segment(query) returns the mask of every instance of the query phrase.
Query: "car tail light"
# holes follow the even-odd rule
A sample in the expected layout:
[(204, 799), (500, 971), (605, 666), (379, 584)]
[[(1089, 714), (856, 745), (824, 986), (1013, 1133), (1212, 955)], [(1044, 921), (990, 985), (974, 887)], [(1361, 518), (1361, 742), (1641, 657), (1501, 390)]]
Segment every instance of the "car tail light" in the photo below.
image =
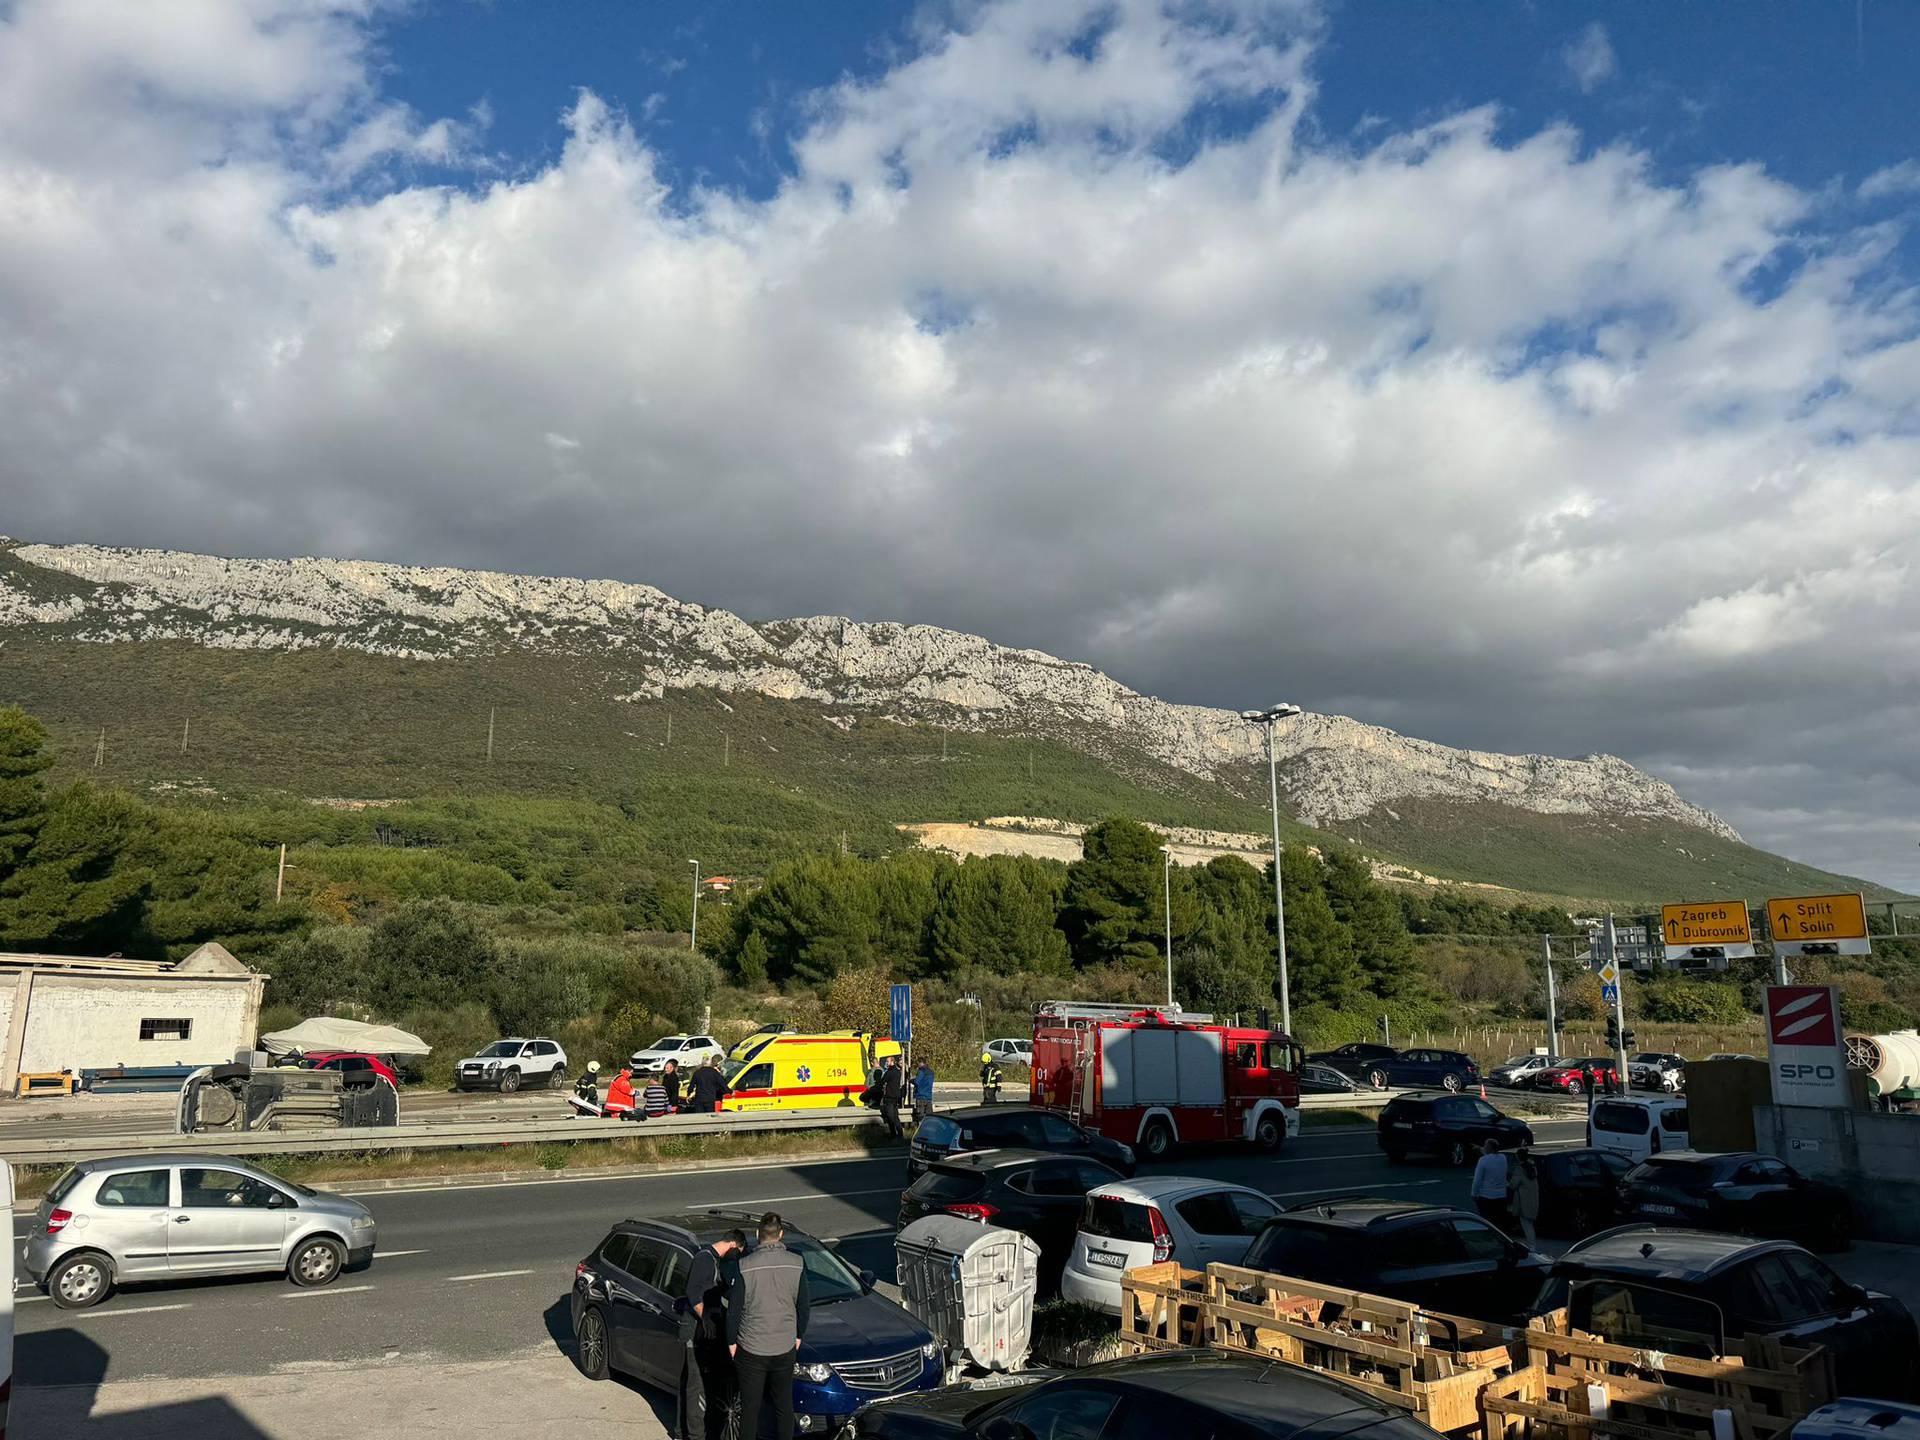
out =
[(1171, 1258), (1174, 1250), (1174, 1241), (1161, 1211), (1156, 1207), (1148, 1207), (1147, 1211), (1152, 1237), (1154, 1262), (1163, 1262)]
[(983, 1223), (990, 1221), (998, 1212), (998, 1207), (982, 1202), (967, 1202), (946, 1205), (944, 1209), (948, 1213)]
[(65, 1209), (54, 1209), (48, 1214), (45, 1230), (45, 1234), (55, 1234), (62, 1230), (72, 1218), (71, 1212)]
[(575, 1275), (577, 1280), (584, 1278), (590, 1286), (597, 1277), (591, 1269), (588, 1262), (583, 1260), (576, 1265)]

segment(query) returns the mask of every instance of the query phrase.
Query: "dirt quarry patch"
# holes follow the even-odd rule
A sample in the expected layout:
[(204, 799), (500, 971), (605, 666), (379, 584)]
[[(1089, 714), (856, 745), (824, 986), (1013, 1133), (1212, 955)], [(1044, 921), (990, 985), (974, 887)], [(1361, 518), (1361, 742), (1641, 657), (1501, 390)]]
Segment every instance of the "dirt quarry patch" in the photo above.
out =
[[(978, 823), (934, 822), (900, 824), (900, 831), (912, 835), (920, 846), (965, 858), (988, 855), (1023, 855), (1069, 862), (1082, 858), (1082, 838), (1086, 825), (1038, 817), (996, 817)], [(1270, 842), (1255, 836), (1175, 827), (1159, 831), (1168, 836), (1176, 863), (1189, 866), (1203, 865), (1223, 855), (1232, 855), (1259, 866), (1270, 860)]]

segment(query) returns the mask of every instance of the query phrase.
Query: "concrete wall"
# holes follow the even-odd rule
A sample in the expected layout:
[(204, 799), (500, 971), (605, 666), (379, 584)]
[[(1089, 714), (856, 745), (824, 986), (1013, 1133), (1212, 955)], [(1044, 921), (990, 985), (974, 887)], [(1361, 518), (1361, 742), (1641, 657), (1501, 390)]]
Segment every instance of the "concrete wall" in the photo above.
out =
[[(87, 977), (45, 973), (35, 976), (21, 1041), (19, 1071), (38, 1072), (120, 1065), (197, 1065), (226, 1061), (252, 1041), (261, 985), (258, 979)], [(193, 1022), (188, 1040), (140, 1040), (140, 1021), (145, 1018), (187, 1019)]]
[(1756, 1148), (1781, 1158), (1803, 1174), (1844, 1186), (1854, 1200), (1857, 1234), (1865, 1238), (1908, 1244), (1920, 1243), (1920, 1117), (1818, 1107), (1755, 1106)]

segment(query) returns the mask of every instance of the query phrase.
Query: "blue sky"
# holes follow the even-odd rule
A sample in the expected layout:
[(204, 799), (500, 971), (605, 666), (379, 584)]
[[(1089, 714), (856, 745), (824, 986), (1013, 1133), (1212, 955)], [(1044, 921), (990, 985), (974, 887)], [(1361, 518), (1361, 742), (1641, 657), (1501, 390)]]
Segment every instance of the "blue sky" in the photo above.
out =
[(1352, 3), (1348, 0), (969, 0), (963, 5), (467, 0), (0, 0), (0, 416), (9, 531), (28, 537), (259, 555), (316, 554), (630, 580), (756, 618), (827, 613), (935, 624), (1090, 662), (1147, 694), (1220, 706), (1283, 698), (1455, 745), (1562, 755), (1614, 753), (1670, 779), (1765, 847), (1918, 890), (1920, 535), (1920, 3)]

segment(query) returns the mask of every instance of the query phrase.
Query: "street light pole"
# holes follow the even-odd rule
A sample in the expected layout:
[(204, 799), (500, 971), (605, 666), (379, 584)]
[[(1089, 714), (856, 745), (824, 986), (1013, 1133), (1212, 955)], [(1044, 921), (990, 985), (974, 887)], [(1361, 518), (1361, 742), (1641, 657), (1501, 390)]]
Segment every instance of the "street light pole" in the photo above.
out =
[(690, 859), (688, 863), (692, 868), (692, 918), (690, 928), (690, 951), (697, 949), (697, 931), (698, 905), (700, 890), (700, 865), (697, 859)]
[(1281, 1008), (1282, 1030), (1291, 1035), (1290, 1000), (1286, 949), (1283, 890), (1281, 867), (1281, 845), (1277, 790), (1277, 767), (1275, 751), (1275, 725), (1279, 719), (1297, 716), (1302, 713), (1300, 706), (1289, 704), (1277, 704), (1264, 711), (1242, 711), (1242, 718), (1253, 723), (1265, 723), (1270, 777), (1270, 797), (1273, 831), (1274, 876), (1278, 965), (1277, 985)]
[(1174, 1007), (1171, 939), (1171, 894), (1170, 881), (1172, 858), (1171, 846), (1162, 846), (1163, 868), (1165, 927), (1166, 997), (1169, 1010)]

